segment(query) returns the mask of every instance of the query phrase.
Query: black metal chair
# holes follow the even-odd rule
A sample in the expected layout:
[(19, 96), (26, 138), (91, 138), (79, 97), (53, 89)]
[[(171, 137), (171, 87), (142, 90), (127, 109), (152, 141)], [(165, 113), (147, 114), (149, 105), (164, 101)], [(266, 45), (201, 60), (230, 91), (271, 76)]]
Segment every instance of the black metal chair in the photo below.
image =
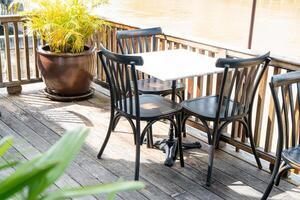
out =
[(295, 169), (300, 170), (300, 138), (299, 117), (296, 113), (300, 113), (300, 71), (283, 74), (273, 76), (270, 83), (271, 92), (274, 100), (278, 126), (278, 135), (276, 157), (275, 165), (272, 174), (271, 179), (262, 199), (267, 199), (274, 185), (278, 186), (280, 181), (280, 177), (286, 172), (290, 169)]
[[(122, 55), (113, 53), (107, 50), (102, 46), (100, 46), (100, 50), (98, 54), (105, 71), (110, 90), (111, 102), (111, 113), (108, 131), (102, 146), (98, 154), (98, 158), (100, 159), (110, 137), (116, 117), (121, 116), (127, 119), (133, 131), (136, 147), (135, 176), (135, 180), (139, 180), (140, 152), (140, 148), (141, 142), (146, 133), (148, 128), (156, 122), (160, 120), (168, 120), (175, 128), (175, 136), (178, 137), (178, 145), (177, 147), (179, 151), (181, 164), (183, 167), (182, 143), (180, 134), (181, 105), (163, 97), (156, 95), (145, 94), (141, 95), (138, 91), (137, 74), (135, 69), (135, 65), (142, 65), (143, 61), (141, 57), (137, 56)], [(147, 125), (141, 133), (140, 121), (146, 121)]]
[[(117, 40), (118, 46), (123, 54), (129, 54), (156, 51), (158, 50), (157, 37), (160, 36), (164, 37), (165, 40), (167, 38), (163, 33), (161, 27), (155, 27), (155, 28), (128, 30), (117, 31)], [(139, 75), (137, 79), (142, 78), (143, 79), (138, 80), (138, 89), (141, 94), (155, 94), (163, 96), (170, 95), (172, 92), (171, 81), (162, 81), (158, 79), (148, 76), (146, 80), (145, 74), (141, 73), (141, 77)], [(177, 95), (182, 101), (184, 97), (183, 94), (184, 88), (184, 84), (178, 83), (176, 90), (177, 90)]]
[[(129, 54), (156, 51), (158, 50), (157, 37), (161, 36), (165, 39), (167, 38), (163, 33), (161, 27), (155, 27), (155, 28), (128, 30), (117, 31), (117, 42), (119, 47), (122, 54)], [(152, 94), (165, 96), (172, 94), (171, 81), (162, 81), (156, 78), (148, 76), (146, 77), (144, 73), (140, 73), (140, 76), (137, 76), (138, 80), (138, 89), (140, 94)], [(184, 91), (185, 87), (183, 83), (177, 83), (176, 94), (180, 101), (184, 101)], [(152, 148), (153, 142), (152, 131), (152, 127), (149, 127), (149, 131), (147, 135), (147, 146)], [(114, 130), (120, 118), (116, 118), (113, 128)], [(184, 134), (185, 137), (185, 131)]]
[[(182, 102), (184, 116), (182, 121), (184, 126), (189, 117), (193, 116), (199, 119), (207, 131), (208, 137), (208, 144), (210, 145), (209, 152), (208, 171), (206, 184), (210, 187), (214, 153), (215, 149), (218, 145), (221, 133), (224, 128), (231, 123), (236, 122), (240, 122), (243, 126), (247, 137), (249, 137), (252, 150), (259, 168), (261, 168), (261, 164), (257, 155), (252, 133), (251, 121), (252, 107), (255, 94), (262, 76), (269, 62), (269, 53), (259, 57), (246, 59), (218, 59), (216, 66), (224, 69), (223, 77), (220, 92), (221, 93), (215, 96), (209, 96), (188, 100)], [(213, 122), (212, 131), (209, 126), (209, 122)]]

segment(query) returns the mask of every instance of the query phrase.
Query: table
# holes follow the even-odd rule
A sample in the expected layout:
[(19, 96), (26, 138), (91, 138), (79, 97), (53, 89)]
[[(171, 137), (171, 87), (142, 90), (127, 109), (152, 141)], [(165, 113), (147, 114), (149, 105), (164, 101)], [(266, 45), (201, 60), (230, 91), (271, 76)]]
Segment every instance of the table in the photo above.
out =
[(223, 72), (223, 69), (215, 67), (216, 58), (209, 57), (198, 53), (183, 49), (178, 49), (174, 50), (170, 50), (150, 52), (134, 54), (133, 55), (141, 56), (144, 60), (144, 64), (140, 66), (136, 65), (136, 69), (159, 79), (163, 81), (175, 81), (179, 79), (212, 74), (219, 72)]
[[(187, 50), (183, 49), (178, 49), (174, 50), (170, 50), (150, 52), (140, 53), (134, 55), (143, 57), (144, 64), (140, 66), (136, 65), (136, 69), (142, 72), (157, 78), (163, 81), (172, 81), (172, 100), (175, 101), (176, 83), (178, 79), (180, 79), (198, 76), (206, 75), (223, 72), (223, 68), (219, 68), (215, 67), (216, 59)], [(165, 141), (166, 145), (163, 145), (164, 151), (166, 152), (166, 156), (165, 165), (170, 166), (174, 165), (174, 156), (176, 156), (175, 152), (176, 152), (177, 143), (174, 139), (173, 128), (171, 125), (170, 128), (169, 139)]]

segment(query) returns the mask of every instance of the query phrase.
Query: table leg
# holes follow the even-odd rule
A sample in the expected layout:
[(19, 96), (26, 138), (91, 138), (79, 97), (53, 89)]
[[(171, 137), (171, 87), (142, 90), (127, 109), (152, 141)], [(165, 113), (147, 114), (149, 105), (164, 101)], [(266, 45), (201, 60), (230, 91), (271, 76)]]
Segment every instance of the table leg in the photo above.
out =
[[(170, 167), (174, 165), (176, 155), (177, 143), (177, 139), (174, 138), (174, 128), (172, 124), (170, 124), (169, 133), (169, 137), (170, 138), (159, 141), (158, 140), (155, 144), (156, 147), (164, 152), (166, 156), (166, 159), (164, 163), (165, 165)], [(176, 95), (176, 86), (177, 82), (178, 81), (174, 80), (172, 82), (172, 92), (171, 97), (172, 101), (175, 101)]]
[[(174, 165), (175, 160), (176, 156), (177, 145), (178, 145), (177, 139), (174, 138), (174, 128), (172, 124), (170, 124), (169, 133), (169, 137), (167, 140), (165, 139), (161, 141), (156, 142), (155, 145), (158, 148), (162, 150), (166, 155), (166, 159), (164, 163), (165, 165), (170, 167)], [(196, 143), (184, 143), (182, 144), (184, 149), (199, 148), (201, 148), (201, 144), (198, 142), (194, 142)], [(172, 101), (175, 101), (176, 95), (176, 88), (177, 82), (178, 81), (174, 80), (172, 82), (172, 95), (171, 97)]]
[[(173, 79), (171, 87), (172, 89), (171, 99), (174, 103), (175, 102), (176, 94), (176, 88), (177, 82), (178, 81), (174, 80)], [(170, 124), (169, 135), (169, 141), (173, 141), (174, 139), (174, 129), (173, 124)]]
[[(178, 143), (177, 144), (177, 139), (174, 138), (174, 129), (173, 124), (170, 124), (169, 133), (169, 138), (166, 142), (166, 144), (164, 148), (165, 150), (166, 155), (166, 159), (164, 163), (167, 166), (173, 166), (175, 161), (176, 156), (176, 152)], [(175, 80), (173, 80), (171, 85), (172, 91), (171, 97), (172, 101), (175, 101), (176, 95), (176, 89), (177, 81)]]

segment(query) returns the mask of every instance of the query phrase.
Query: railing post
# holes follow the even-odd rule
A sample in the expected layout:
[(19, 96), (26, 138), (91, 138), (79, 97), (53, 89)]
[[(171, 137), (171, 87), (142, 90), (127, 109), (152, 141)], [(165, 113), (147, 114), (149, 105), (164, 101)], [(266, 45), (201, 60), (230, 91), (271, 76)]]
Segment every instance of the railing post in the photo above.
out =
[(253, 0), (252, 7), (251, 15), (250, 24), (249, 34), (248, 43), (248, 49), (251, 49), (252, 45), (253, 30), (254, 26), (255, 17), (256, 9), (256, 2), (258, 1), (254, 0)]

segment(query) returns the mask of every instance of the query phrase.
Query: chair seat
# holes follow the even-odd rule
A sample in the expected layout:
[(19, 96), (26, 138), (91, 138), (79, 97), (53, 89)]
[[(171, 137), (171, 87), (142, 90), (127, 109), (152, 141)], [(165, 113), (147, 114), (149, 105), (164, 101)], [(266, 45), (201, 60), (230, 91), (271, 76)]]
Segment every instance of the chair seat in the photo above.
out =
[[(205, 97), (201, 97), (189, 100), (183, 101), (181, 104), (183, 108), (184, 109), (188, 111), (194, 115), (200, 117), (200, 118), (208, 121), (212, 121), (216, 118), (216, 114), (218, 105), (218, 96), (207, 96)], [(230, 120), (231, 118), (240, 117), (239, 112), (243, 107), (240, 104), (230, 100), (228, 110), (229, 111), (225, 112), (225, 106), (222, 106), (220, 113), (220, 120)], [(232, 113), (233, 109), (234, 107), (234, 113)]]
[[(154, 78), (150, 78), (148, 79), (142, 79), (137, 81), (138, 87), (139, 92), (142, 94), (155, 94), (159, 95), (164, 94), (171, 94), (172, 90), (171, 86), (173, 82), (169, 81), (162, 81), (158, 79)], [(182, 91), (183, 89), (184, 91), (185, 86), (183, 83), (177, 83), (176, 90)]]
[[(166, 98), (156, 95), (144, 94), (146, 95), (141, 95), (139, 96), (140, 106), (140, 116), (141, 120), (147, 121), (150, 120), (163, 117), (165, 116), (172, 115), (176, 113), (181, 111), (182, 107), (181, 105)], [(130, 113), (129, 104), (129, 99), (127, 99), (128, 104), (127, 111), (125, 111), (124, 108), (122, 112), (124, 112), (130, 115), (130, 116), (134, 118), (136, 117), (136, 113), (135, 108), (132, 108), (132, 110)]]
[(294, 167), (298, 167), (296, 168), (300, 169), (300, 146), (296, 146), (298, 147), (295, 147), (283, 150), (282, 155), (283, 160), (284, 160), (289, 164), (290, 164)]

